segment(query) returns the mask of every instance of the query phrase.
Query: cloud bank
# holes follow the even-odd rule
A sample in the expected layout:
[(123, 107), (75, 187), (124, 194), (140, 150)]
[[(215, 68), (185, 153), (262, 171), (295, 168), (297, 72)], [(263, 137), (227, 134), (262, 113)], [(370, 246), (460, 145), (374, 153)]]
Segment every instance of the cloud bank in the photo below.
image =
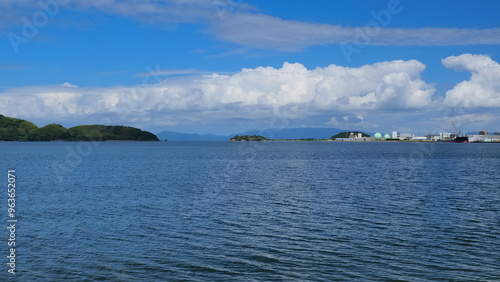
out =
[[(85, 122), (90, 123), (124, 124), (156, 129), (179, 125), (249, 123), (254, 122), (262, 124), (278, 117), (304, 125), (327, 126), (342, 122), (343, 117), (362, 126), (376, 127), (388, 122), (392, 124), (399, 120), (408, 120), (414, 113), (442, 112), (443, 106), (469, 108), (488, 107), (493, 109), (500, 106), (498, 80), (500, 73), (499, 64), (487, 56), (466, 54), (456, 57), (449, 57), (443, 60), (445, 67), (473, 72), (471, 80), (460, 83), (447, 93), (445, 98), (436, 97), (434, 86), (422, 80), (421, 75), (426, 66), (417, 60), (403, 61), (399, 60), (376, 63), (355, 68), (332, 65), (322, 68), (308, 69), (298, 63), (284, 63), (281, 68), (265, 67), (246, 69), (231, 75), (215, 74), (170, 78), (154, 84), (147, 84), (128, 87), (88, 88), (76, 87), (67, 82), (60, 85), (16, 88), (0, 93), (0, 113), (20, 118), (58, 122), (64, 121), (70, 124)], [(492, 115), (485, 123), (499, 117)], [(146, 76), (144, 81), (151, 81)]]

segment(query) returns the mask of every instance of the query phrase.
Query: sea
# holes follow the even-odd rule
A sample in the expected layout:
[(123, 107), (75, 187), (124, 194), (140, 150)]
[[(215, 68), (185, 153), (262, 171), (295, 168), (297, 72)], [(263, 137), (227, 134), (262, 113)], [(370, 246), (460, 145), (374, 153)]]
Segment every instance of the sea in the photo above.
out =
[[(0, 142), (0, 188), (0, 281), (332, 281), (500, 281), (500, 144), (475, 144), (391, 142), (272, 142)], [(8, 183), (15, 183), (15, 196), (8, 192)]]

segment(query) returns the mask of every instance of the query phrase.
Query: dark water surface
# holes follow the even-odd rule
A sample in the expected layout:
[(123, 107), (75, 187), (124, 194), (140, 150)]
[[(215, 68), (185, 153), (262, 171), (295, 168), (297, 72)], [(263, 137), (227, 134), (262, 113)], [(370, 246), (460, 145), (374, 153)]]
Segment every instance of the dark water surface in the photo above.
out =
[[(0, 192), (2, 225), (7, 227), (7, 170), (15, 168), (17, 181), (16, 278), (20, 281), (106, 280), (113, 281), (271, 281), (396, 280), (426, 281), (431, 280), (500, 280), (500, 144), (372, 143), (298, 142), (191, 142), (15, 143), (2, 142), (0, 146), (0, 162), (4, 177)], [(1, 280), (9, 278), (7, 262), (9, 233), (4, 226), (0, 234)]]

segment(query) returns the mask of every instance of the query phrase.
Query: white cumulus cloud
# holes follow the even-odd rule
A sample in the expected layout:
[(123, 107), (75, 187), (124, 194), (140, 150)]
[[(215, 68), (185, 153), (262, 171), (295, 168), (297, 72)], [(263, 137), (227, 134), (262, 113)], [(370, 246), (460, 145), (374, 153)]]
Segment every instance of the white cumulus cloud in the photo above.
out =
[[(481, 117), (467, 123), (476, 127), (498, 129), (498, 121), (500, 66), (488, 56), (465, 54), (457, 57), (448, 57), (442, 61), (445, 66), (455, 70), (464, 70), (472, 73), (471, 79), (458, 84), (446, 93), (445, 99), (434, 96), (435, 88), (420, 77), (426, 66), (417, 60), (404, 61), (400, 60), (382, 62), (352, 68), (335, 65), (310, 69), (299, 63), (284, 63), (280, 68), (262, 67), (245, 69), (233, 74), (202, 74), (169, 78), (157, 83), (132, 86), (100, 87), (74, 87), (70, 84), (34, 86), (7, 89), (0, 92), (0, 114), (31, 120), (40, 125), (56, 122), (68, 126), (80, 124), (122, 124), (158, 131), (175, 128), (228, 126), (234, 128), (241, 126), (254, 126), (271, 127), (277, 122), (307, 126), (337, 126), (341, 128), (349, 124), (368, 131), (383, 127), (394, 128), (402, 124), (429, 129), (450, 125), (448, 121), (443, 121), (443, 109), (461, 109), (459, 116), (471, 115)], [(457, 112), (448, 116), (455, 118)]]
[(454, 107), (474, 108), (479, 107), (500, 107), (500, 64), (492, 59), (488, 56), (484, 55), (463, 54), (459, 56), (451, 56), (442, 60), (443, 65), (448, 68), (459, 71), (468, 71), (472, 74), (469, 80), (460, 83), (446, 93), (446, 97), (443, 103), (447, 106)]
[(265, 67), (246, 69), (231, 75), (220, 74), (202, 75), (166, 79), (160, 83), (125, 87), (90, 88), (74, 87), (68, 83), (63, 85), (15, 88), (0, 93), (0, 112), (4, 114), (28, 119), (33, 118), (41, 118), (55, 122), (63, 120), (69, 123), (88, 122), (101, 122), (125, 124), (136, 121), (133, 125), (159, 128), (164, 125), (221, 122), (231, 123), (235, 120), (270, 120), (278, 114), (296, 120), (325, 116), (351, 111), (363, 111), (364, 115), (356, 114), (355, 118), (361, 120), (369, 119), (366, 113), (377, 110), (391, 111), (428, 108), (433, 105), (432, 97), (434, 88), (419, 78), (426, 66), (416, 60), (404, 61), (398, 60), (378, 63), (354, 68), (332, 65), (322, 68), (308, 69), (302, 64), (284, 63), (281, 68)]

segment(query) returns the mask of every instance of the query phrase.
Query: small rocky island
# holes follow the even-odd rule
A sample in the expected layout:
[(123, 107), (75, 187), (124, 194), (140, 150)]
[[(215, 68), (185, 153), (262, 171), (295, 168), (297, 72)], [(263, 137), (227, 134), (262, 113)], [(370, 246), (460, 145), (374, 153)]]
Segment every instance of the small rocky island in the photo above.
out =
[(267, 141), (270, 140), (262, 136), (258, 135), (241, 135), (243, 136), (236, 135), (236, 136), (231, 138), (230, 141)]
[(137, 128), (126, 126), (92, 125), (83, 125), (72, 127), (68, 129), (58, 124), (50, 124), (40, 128), (33, 123), (25, 120), (8, 117), (0, 115), (0, 141), (159, 141), (156, 135), (147, 131), (144, 131)]

